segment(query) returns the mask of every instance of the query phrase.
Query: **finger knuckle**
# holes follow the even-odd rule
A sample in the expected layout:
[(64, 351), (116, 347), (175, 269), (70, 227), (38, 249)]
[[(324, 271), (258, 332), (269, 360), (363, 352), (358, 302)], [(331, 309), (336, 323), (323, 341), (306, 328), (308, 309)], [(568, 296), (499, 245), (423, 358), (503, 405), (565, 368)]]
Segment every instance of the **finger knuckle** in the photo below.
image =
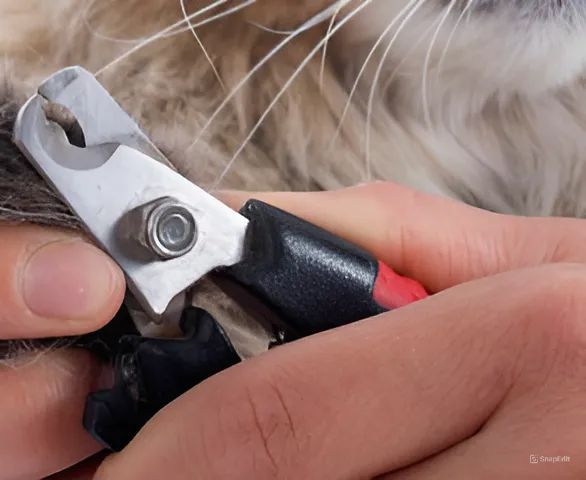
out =
[[(575, 264), (553, 264), (539, 268), (537, 272), (534, 296), (537, 300), (537, 307), (544, 312), (546, 319), (559, 318), (565, 326), (573, 326), (575, 318), (583, 315), (586, 310), (586, 273), (586, 266)], [(580, 327), (582, 322), (578, 322), (575, 326)]]
[(272, 479), (285, 478), (298, 451), (295, 422), (286, 397), (270, 373), (264, 375), (256, 370), (253, 375), (245, 374), (236, 378), (217, 400), (215, 407), (216, 417), (210, 421), (202, 434), (207, 444), (205, 462), (218, 478), (231, 478), (228, 469), (237, 464), (239, 478)]
[(529, 311), (529, 326), (533, 338), (537, 340), (540, 347), (534, 354), (550, 364), (562, 362), (566, 363), (583, 362), (586, 351), (586, 294), (586, 266), (575, 264), (556, 264), (541, 267), (532, 273), (531, 286), (529, 290), (530, 295), (526, 297), (531, 304)]

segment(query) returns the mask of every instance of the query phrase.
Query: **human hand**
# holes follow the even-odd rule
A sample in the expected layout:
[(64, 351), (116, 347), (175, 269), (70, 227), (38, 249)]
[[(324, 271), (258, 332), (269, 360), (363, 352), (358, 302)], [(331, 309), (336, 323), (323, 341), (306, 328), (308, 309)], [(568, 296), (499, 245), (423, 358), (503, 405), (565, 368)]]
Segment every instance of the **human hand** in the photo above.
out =
[[(95, 330), (111, 319), (119, 308), (124, 292), (124, 279), (118, 267), (104, 254), (78, 237), (61, 231), (28, 226), (0, 226), (0, 339), (33, 338), (76, 335)], [(82, 428), (82, 414), (86, 395), (95, 389), (100, 379), (100, 366), (86, 351), (62, 350), (28, 356), (20, 360), (16, 366), (0, 365), (0, 476), (2, 480), (38, 479), (80, 461), (100, 448)]]
[[(108, 457), (96, 474), (95, 480), (170, 478), (274, 479), (278, 478), (357, 479), (385, 476), (390, 479), (521, 478), (585, 478), (586, 388), (582, 379), (586, 373), (585, 266), (586, 225), (581, 220), (516, 218), (492, 214), (388, 184), (375, 184), (342, 191), (316, 194), (276, 194), (254, 196), (299, 215), (366, 248), (403, 274), (417, 279), (438, 295), (392, 312), (280, 347), (228, 370), (199, 385), (158, 414), (124, 452)], [(536, 465), (529, 463), (531, 455), (570, 456), (570, 463)], [(235, 208), (249, 196), (227, 193), (222, 197)]]

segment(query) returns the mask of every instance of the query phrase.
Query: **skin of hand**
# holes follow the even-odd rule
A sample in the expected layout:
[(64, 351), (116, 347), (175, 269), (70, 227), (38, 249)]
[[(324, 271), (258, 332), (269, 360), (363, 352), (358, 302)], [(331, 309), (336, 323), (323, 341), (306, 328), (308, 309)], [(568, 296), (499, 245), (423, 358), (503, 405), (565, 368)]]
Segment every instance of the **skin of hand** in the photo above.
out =
[[(581, 323), (586, 267), (561, 263), (586, 263), (586, 224), (581, 220), (516, 218), (494, 214), (387, 183), (377, 183), (334, 192), (266, 194), (223, 193), (218, 196), (236, 209), (250, 196), (284, 208), (366, 248), (401, 273), (420, 280), (432, 292), (442, 292), (412, 306), (281, 347), (204, 382), (159, 413), (124, 452), (108, 457), (95, 474), (96, 479), (290, 478), (361, 479), (389, 473), (389, 478), (528, 478), (529, 455), (573, 455), (570, 465), (543, 465), (529, 478), (584, 478), (578, 441), (586, 409), (583, 383), (585, 331)], [(124, 285), (121, 273), (104, 255), (81, 240), (62, 232), (25, 226), (0, 228), (0, 339), (78, 334), (97, 329), (112, 317), (122, 300)], [(81, 461), (99, 449), (81, 427), (83, 401), (99, 380), (100, 369), (88, 354), (74, 350), (49, 353), (17, 368), (1, 367), (0, 480), (38, 479)], [(51, 479), (91, 479), (101, 458), (94, 458)]]
[[(95, 480), (142, 479), (354, 479), (383, 478), (392, 480), (463, 479), (583, 479), (586, 475), (586, 310), (585, 222), (577, 220), (516, 218), (492, 214), (388, 184), (373, 184), (342, 191), (325, 193), (252, 195), (303, 217), (366, 248), (400, 272), (423, 282), (436, 295), (398, 310), (280, 347), (228, 370), (202, 383), (160, 412), (123, 452), (106, 458), (94, 476)], [(219, 195), (236, 209), (250, 194), (231, 193)], [(569, 458), (569, 462), (533, 464), (530, 455)]]
[[(76, 335), (95, 330), (111, 319), (121, 304), (125, 288), (123, 273), (105, 254), (82, 239), (66, 232), (29, 226), (0, 226), (0, 339), (33, 338)], [(19, 359), (16, 364), (0, 366), (0, 479), (12, 480), (37, 479), (64, 468), (97, 451), (99, 447), (83, 430), (81, 420), (86, 394), (91, 390), (95, 390), (101, 377), (99, 364), (87, 352), (63, 350)]]

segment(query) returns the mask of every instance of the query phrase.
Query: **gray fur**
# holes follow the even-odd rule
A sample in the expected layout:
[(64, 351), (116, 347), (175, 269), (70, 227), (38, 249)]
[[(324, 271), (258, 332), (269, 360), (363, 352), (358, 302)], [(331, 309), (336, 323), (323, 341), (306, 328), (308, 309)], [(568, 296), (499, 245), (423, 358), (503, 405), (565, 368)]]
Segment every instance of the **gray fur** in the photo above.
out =
[(26, 159), (12, 142), (12, 131), (19, 105), (14, 95), (6, 86), (0, 94), (0, 221), (13, 223), (28, 222), (42, 225), (55, 226), (78, 229), (80, 225), (78, 221), (32, 168)]

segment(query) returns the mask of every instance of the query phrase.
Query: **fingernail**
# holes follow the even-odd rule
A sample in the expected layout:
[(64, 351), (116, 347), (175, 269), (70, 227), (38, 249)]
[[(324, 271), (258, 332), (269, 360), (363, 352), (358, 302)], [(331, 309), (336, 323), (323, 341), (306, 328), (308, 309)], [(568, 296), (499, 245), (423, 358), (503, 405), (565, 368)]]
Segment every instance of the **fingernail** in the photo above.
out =
[(90, 318), (104, 309), (111, 301), (119, 280), (119, 273), (113, 261), (97, 248), (81, 240), (50, 243), (42, 247), (32, 255), (24, 269), (22, 280), (23, 297), (28, 307), (34, 314), (44, 317), (71, 320), (82, 320)]

